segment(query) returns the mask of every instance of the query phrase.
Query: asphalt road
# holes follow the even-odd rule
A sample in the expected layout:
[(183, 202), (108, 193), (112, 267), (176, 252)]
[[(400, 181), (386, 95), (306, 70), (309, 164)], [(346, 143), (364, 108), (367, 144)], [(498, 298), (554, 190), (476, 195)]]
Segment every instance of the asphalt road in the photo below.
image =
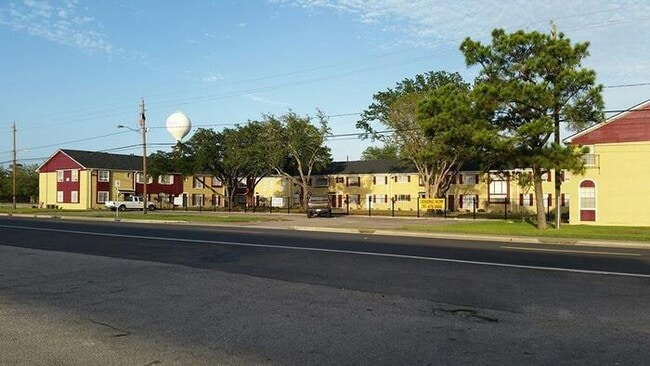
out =
[(650, 299), (650, 251), (639, 249), (539, 246), (521, 244), (271, 230), (115, 223), (90, 223), (0, 218), (0, 364), (86, 364), (90, 363), (123, 364), (479, 364), (646, 364), (650, 357), (650, 315), (646, 309)]

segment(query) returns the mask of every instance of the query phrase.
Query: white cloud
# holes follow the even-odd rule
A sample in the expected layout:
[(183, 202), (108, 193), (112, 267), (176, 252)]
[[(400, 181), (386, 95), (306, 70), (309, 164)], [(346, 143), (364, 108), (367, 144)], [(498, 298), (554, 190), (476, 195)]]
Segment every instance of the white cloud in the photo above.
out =
[(252, 94), (248, 93), (249, 94), (244, 94), (244, 97), (252, 101), (268, 105), (287, 107), (291, 107), (291, 104), (289, 103), (278, 101), (273, 100), (256, 94)]
[[(602, 83), (638, 83), (650, 81), (647, 71), (650, 58), (650, 50), (645, 46), (650, 29), (649, 0), (574, 0), (570, 1), (562, 0), (530, 1), (526, 0), (493, 1), (473, 0), (267, 0), (274, 4), (307, 9), (311, 11), (335, 11), (349, 16), (373, 32), (369, 33), (382, 48), (402, 49), (412, 47), (435, 49), (442, 45), (457, 49), (465, 36), (488, 43), (491, 38), (491, 31), (496, 28), (514, 31), (519, 29), (549, 32), (551, 19), (557, 25), (559, 30), (574, 42), (590, 41), (591, 55), (584, 64), (596, 70)], [(632, 100), (640, 99), (631, 88), (617, 89)]]
[(84, 10), (80, 8), (77, 1), (67, 0), (54, 6), (49, 1), (24, 0), (23, 4), (17, 3), (10, 3), (6, 6), (0, 8), (0, 25), (4, 25), (15, 31), (38, 37), (57, 43), (75, 47), (87, 53), (96, 53), (115, 54), (117, 50), (106, 38), (103, 34), (95, 29), (95, 18), (83, 13)]
[(211, 74), (204, 76), (202, 79), (203, 82), (210, 83), (218, 82), (224, 80), (224, 76), (220, 74)]

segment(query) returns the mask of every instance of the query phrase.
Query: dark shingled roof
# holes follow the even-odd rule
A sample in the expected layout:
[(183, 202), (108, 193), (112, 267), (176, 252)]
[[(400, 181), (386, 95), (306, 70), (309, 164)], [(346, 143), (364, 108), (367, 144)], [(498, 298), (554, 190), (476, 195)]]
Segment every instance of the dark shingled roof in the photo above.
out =
[(99, 169), (125, 170), (128, 171), (138, 171), (142, 170), (142, 156), (116, 154), (100, 152), (96, 152), (76, 150), (62, 149), (61, 151), (73, 159), (86, 168)]
[(411, 173), (417, 171), (411, 163), (400, 160), (369, 160), (365, 161), (334, 162), (323, 170), (315, 173), (316, 175), (355, 174), (370, 174), (393, 173)]

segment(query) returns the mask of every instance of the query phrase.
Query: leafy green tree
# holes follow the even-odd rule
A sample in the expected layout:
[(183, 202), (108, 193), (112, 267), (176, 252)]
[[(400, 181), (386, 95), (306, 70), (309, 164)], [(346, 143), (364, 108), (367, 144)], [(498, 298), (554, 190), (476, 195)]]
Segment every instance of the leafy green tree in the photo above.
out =
[(266, 162), (273, 172), (286, 178), (301, 188), (301, 205), (304, 209), (310, 194), (310, 183), (312, 173), (329, 165), (332, 161), (330, 150), (325, 144), (326, 137), (330, 132), (326, 117), (319, 111), (317, 117), (317, 125), (312, 124), (312, 119), (308, 116), (303, 117), (290, 110), (287, 114), (277, 117), (270, 115), (266, 115), (264, 121), (264, 156)]
[(264, 124), (257, 121), (250, 121), (246, 124), (232, 129), (226, 129), (223, 131), (224, 139), (224, 164), (230, 166), (237, 166), (240, 171), (240, 178), (245, 180), (246, 188), (246, 203), (250, 206), (254, 205), (254, 198), (255, 188), (262, 179), (270, 173), (271, 169), (263, 157), (266, 155), (264, 136)]
[(549, 34), (519, 31), (508, 34), (502, 28), (492, 31), (492, 44), (485, 45), (467, 38), (460, 47), (468, 66), (479, 65), (481, 69), (474, 88), (483, 107), (492, 112), (492, 121), (501, 134), (507, 146), (507, 158), (519, 166), (533, 168), (533, 183), (536, 201), (538, 228), (545, 230), (547, 226), (543, 207), (542, 175), (555, 168), (555, 185), (556, 227), (559, 228), (559, 200), (561, 184), (560, 171), (566, 169), (577, 172), (584, 168), (581, 157), (583, 152), (562, 145), (560, 139), (560, 126), (563, 122), (568, 130), (578, 130), (602, 120), (603, 114), (602, 85), (595, 85), (596, 76), (594, 71), (583, 67), (582, 62), (588, 55), (588, 43), (573, 44), (562, 34)]
[(365, 149), (362, 153), (361, 160), (391, 160), (398, 159), (398, 149), (396, 146), (387, 144), (382, 147), (371, 146)]
[[(440, 71), (416, 75), (415, 79), (406, 79), (399, 83), (392, 89), (377, 93), (373, 96), (374, 102), (363, 112), (362, 117), (357, 123), (356, 127), (365, 130), (368, 136), (384, 141), (390, 146), (397, 146), (399, 158), (407, 160), (414, 164), (422, 181), (426, 183), (428, 197), (443, 197), (446, 193), (463, 164), (474, 156), (462, 153), (468, 151), (473, 138), (463, 140), (455, 139), (455, 135), (465, 137), (473, 130), (465, 125), (476, 122), (473, 114), (470, 87), (459, 74)], [(453, 91), (460, 99), (445, 98), (445, 91)], [(444, 146), (452, 141), (455, 149)], [(387, 127), (389, 134), (382, 133)], [(468, 149), (458, 149), (461, 145)], [(467, 117), (462, 114), (469, 113)]]
[[(17, 164), (16, 169), (16, 202), (35, 202), (39, 188), (39, 179), (37, 171), (38, 165), (25, 165)], [(0, 167), (0, 200), (9, 202), (13, 201), (13, 170), (11, 166), (8, 168)]]

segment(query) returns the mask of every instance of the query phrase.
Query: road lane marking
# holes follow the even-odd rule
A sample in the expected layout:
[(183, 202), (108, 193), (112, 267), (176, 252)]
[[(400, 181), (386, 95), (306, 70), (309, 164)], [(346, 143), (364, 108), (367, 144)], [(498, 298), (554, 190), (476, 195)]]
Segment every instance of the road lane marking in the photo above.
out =
[(568, 253), (589, 254), (604, 255), (625, 256), (629, 256), (640, 257), (642, 254), (634, 253), (613, 252), (599, 251), (591, 251), (569, 250), (558, 249), (542, 248), (533, 248), (510, 246), (501, 246), (501, 248), (508, 249), (518, 250), (523, 251), (529, 251), (552, 252)]
[(94, 236), (121, 238), (138, 239), (172, 242), (197, 243), (257, 248), (278, 249), (318, 252), (341, 254), (349, 254), (391, 258), (406, 259), (423, 260), (435, 262), (452, 263), (489, 266), (495, 267), (525, 269), (586, 274), (620, 276), (642, 278), (650, 278), (650, 275), (644, 274), (591, 270), (538, 266), (511, 264), (476, 261), (421, 256), (398, 254), (370, 252), (348, 250), (304, 247), (264, 244), (192, 239), (160, 237), (92, 232), (85, 231), (17, 226), (7, 225), (0, 225), (4, 228), (63, 233)]

